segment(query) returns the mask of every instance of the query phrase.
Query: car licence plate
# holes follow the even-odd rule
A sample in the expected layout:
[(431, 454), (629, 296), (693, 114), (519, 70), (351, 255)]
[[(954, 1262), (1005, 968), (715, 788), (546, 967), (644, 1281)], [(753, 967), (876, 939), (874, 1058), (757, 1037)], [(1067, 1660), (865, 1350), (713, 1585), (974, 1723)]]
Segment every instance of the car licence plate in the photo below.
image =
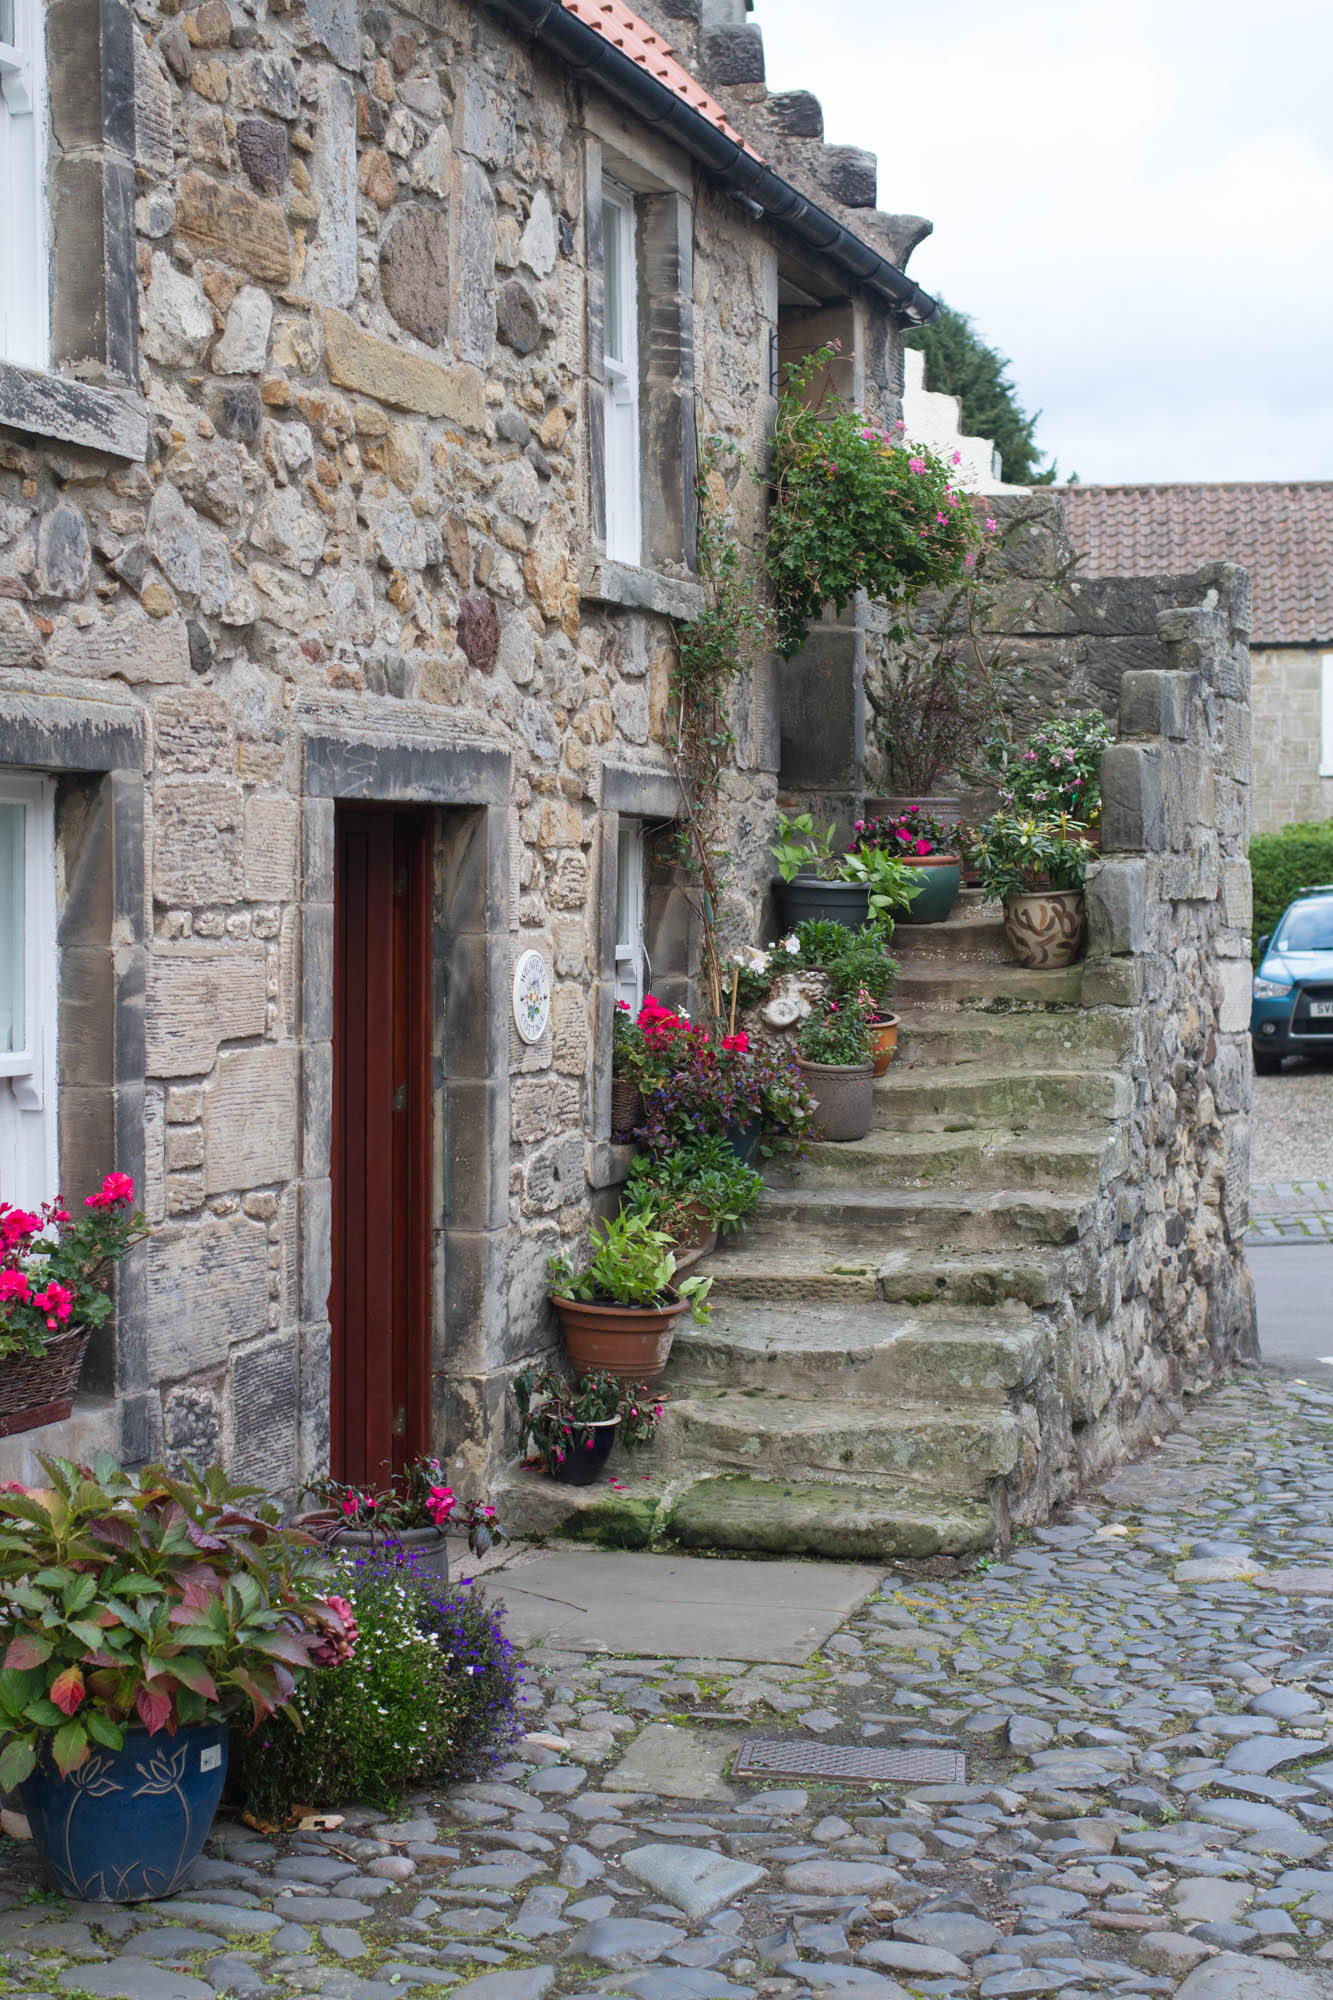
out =
[(1309, 1013), (1312, 1018), (1320, 1018), (1333, 1017), (1333, 999), (1326, 999), (1322, 1000), (1310, 1000), (1309, 1005)]

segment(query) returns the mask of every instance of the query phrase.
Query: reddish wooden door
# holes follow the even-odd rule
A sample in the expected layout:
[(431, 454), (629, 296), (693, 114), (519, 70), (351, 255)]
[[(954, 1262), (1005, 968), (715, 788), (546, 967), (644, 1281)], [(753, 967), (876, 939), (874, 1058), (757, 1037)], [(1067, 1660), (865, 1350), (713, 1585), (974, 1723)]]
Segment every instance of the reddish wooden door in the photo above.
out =
[(331, 1461), (334, 1477), (356, 1482), (381, 1479), (427, 1449), (430, 1435), (430, 834), (424, 816), (387, 809), (339, 807), (336, 814), (333, 1084)]

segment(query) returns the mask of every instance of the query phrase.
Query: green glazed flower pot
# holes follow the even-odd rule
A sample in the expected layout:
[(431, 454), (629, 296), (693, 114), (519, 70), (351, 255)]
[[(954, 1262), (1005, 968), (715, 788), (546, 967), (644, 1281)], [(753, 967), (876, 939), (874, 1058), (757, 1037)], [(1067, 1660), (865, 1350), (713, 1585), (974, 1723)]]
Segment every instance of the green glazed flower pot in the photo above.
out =
[(915, 858), (907, 856), (900, 857), (905, 865), (919, 872), (923, 886), (897, 921), (901, 924), (918, 925), (944, 921), (948, 917), (959, 894), (961, 885), (961, 870), (959, 858), (953, 854)]

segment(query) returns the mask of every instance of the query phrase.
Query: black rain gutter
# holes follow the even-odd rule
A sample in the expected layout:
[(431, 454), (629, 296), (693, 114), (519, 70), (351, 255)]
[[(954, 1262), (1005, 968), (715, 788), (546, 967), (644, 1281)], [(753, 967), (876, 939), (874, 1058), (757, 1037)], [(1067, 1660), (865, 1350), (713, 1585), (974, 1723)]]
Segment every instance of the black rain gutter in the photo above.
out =
[(631, 105), (645, 123), (664, 131), (729, 189), (887, 304), (895, 314), (912, 325), (924, 325), (939, 317), (939, 304), (896, 267), (757, 159), (594, 29), (569, 12), (560, 0), (489, 0), (489, 4), (518, 24), (569, 67), (594, 79), (616, 98)]

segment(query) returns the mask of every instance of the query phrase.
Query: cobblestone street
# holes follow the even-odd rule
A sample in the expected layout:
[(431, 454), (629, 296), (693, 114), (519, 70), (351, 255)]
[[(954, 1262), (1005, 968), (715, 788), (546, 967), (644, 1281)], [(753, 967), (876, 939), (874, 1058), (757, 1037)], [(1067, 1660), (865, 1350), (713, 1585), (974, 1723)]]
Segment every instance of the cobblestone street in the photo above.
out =
[[(804, 1666), (613, 1657), (536, 1646), (529, 1654), (528, 1739), (488, 1780), (413, 1801), (409, 1820), (354, 1813), (338, 1831), (275, 1842), (224, 1819), (187, 1895), (151, 1909), (60, 1905), (42, 1890), (29, 1848), (5, 1843), (1, 1927), (5, 1995), (87, 1994), (157, 2000), (273, 1995), (372, 2000), (447, 1987), (466, 2000), (523, 2000), (598, 1992), (649, 2000), (898, 2000), (899, 1995), (1184, 1995), (1186, 2000), (1294, 2000), (1333, 1993), (1333, 1649), (1329, 1634), (1333, 1395), (1254, 1376), (1210, 1398), (1160, 1450), (1001, 1561), (959, 1579), (894, 1573)], [(744, 1734), (965, 1751), (966, 1783), (917, 1788), (732, 1782), (728, 1762)]]

